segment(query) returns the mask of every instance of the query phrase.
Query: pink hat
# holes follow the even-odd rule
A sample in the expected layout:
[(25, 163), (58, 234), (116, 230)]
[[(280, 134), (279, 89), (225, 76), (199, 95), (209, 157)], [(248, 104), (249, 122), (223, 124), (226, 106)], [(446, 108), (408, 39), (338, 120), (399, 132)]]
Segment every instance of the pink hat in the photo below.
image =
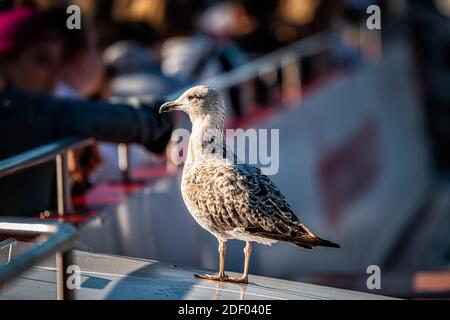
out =
[(42, 14), (28, 7), (18, 7), (18, 8), (6, 11), (0, 14), (0, 54), (6, 54), (19, 51), (39, 42), (60, 41), (60, 39), (55, 31), (52, 31)]

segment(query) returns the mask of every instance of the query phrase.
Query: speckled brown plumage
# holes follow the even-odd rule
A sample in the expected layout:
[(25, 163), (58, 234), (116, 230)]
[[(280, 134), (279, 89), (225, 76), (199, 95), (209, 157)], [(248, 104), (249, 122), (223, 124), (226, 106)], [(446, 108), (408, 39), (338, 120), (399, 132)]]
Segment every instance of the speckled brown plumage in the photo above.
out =
[(187, 164), (184, 169), (182, 183), (183, 197), (192, 215), (200, 225), (222, 240), (235, 239), (255, 241), (266, 244), (270, 244), (277, 241), (288, 241), (300, 246), (311, 249), (314, 245), (320, 245), (321, 241), (314, 236), (299, 220), (294, 214), (285, 198), (276, 185), (257, 168), (242, 164), (232, 164), (225, 161), (221, 162), (194, 164)]

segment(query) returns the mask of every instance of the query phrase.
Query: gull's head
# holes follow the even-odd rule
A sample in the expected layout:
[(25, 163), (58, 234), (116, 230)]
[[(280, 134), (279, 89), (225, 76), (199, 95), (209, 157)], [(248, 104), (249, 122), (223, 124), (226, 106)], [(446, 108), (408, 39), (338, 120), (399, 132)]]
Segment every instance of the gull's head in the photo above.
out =
[(213, 88), (202, 85), (200, 86), (196, 86), (185, 91), (178, 99), (164, 103), (160, 108), (160, 113), (165, 112), (169, 112), (175, 110), (179, 110), (187, 113), (192, 121), (199, 118), (203, 118), (206, 116), (210, 116), (214, 118), (223, 120), (225, 113), (224, 101), (220, 94)]

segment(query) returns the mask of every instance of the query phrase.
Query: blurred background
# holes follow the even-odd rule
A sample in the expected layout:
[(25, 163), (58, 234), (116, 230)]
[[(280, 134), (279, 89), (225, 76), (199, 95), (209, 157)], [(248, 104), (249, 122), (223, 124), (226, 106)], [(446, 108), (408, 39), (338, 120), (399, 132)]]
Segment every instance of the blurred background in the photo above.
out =
[[(45, 22), (38, 26), (49, 41), (27, 41), (13, 56), (8, 52), (0, 52), (0, 69), (9, 82), (26, 90), (72, 99), (108, 100), (116, 98), (168, 98), (180, 90), (198, 83), (212, 84), (220, 89), (227, 102), (227, 128), (271, 128), (280, 130), (279, 172), (273, 176), (301, 220), (320, 236), (341, 244), (341, 250), (318, 249), (308, 253), (283, 243), (271, 247), (255, 246), (250, 273), (370, 292), (366, 285), (368, 265), (378, 265), (382, 270), (382, 288), (377, 293), (408, 298), (450, 298), (450, 0), (401, 0), (391, 1), (359, 0), (202, 0), (148, 0), (4, 1), (0, 2), (1, 12), (24, 6), (35, 9)], [(215, 269), (218, 261), (216, 240), (196, 224), (184, 207), (179, 189), (182, 167), (170, 161), (170, 157), (152, 154), (139, 145), (118, 146), (111, 143), (98, 142), (81, 150), (73, 150), (69, 167), (71, 174), (74, 211), (63, 218), (78, 226), (81, 249)], [(242, 243), (231, 241), (226, 262), (227, 270), (239, 272), (243, 266)], [(81, 29), (76, 31), (66, 29), (67, 7), (72, 4), (81, 7)], [(380, 28), (368, 29), (368, 20), (374, 13), (366, 11), (371, 4), (380, 7)], [(24, 213), (29, 216), (53, 220), (52, 209)], [(121, 150), (126, 150), (129, 163), (125, 175), (119, 164)], [(189, 128), (188, 120), (181, 114), (177, 116), (178, 127)]]

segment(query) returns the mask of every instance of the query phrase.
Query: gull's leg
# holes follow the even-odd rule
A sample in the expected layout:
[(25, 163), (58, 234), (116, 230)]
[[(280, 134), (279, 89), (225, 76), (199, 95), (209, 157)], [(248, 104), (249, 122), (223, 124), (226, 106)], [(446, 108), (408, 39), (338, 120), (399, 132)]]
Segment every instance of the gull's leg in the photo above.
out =
[(225, 262), (226, 246), (226, 242), (219, 240), (219, 253), (220, 257), (219, 268), (219, 273), (216, 275), (211, 275), (207, 274), (201, 275), (194, 274), (194, 277), (198, 278), (203, 279), (218, 281), (227, 281), (229, 276), (225, 275)]
[(248, 283), (249, 263), (252, 250), (250, 241), (246, 241), (246, 245), (244, 249), (245, 259), (244, 267), (244, 271), (241, 277), (237, 278), (233, 278), (229, 277), (226, 281), (238, 283), (242, 283), (246, 284)]
[(226, 248), (226, 244), (224, 241), (220, 241), (219, 244), (219, 253), (220, 257), (219, 266), (219, 278), (222, 282), (226, 277), (225, 272), (225, 262)]

